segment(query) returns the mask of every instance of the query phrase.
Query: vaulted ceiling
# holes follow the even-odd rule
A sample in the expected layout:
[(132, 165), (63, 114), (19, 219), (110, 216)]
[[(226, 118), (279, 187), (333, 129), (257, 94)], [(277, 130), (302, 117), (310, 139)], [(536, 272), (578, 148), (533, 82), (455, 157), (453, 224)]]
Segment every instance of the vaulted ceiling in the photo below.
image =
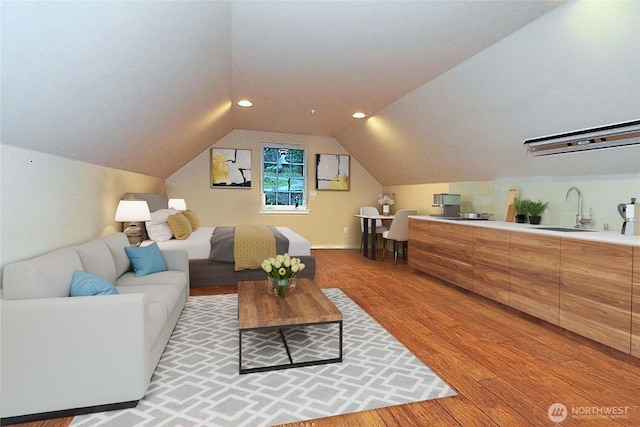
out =
[[(1, 103), (2, 143), (158, 177), (169, 176), (234, 128), (314, 135), (343, 136), (347, 148), (357, 153), (357, 137), (348, 137), (361, 123), (350, 117), (357, 110), (373, 115), (560, 5), (560, 1), (479, 1), (283, 2), (279, 1), (73, 2), (2, 2)], [(251, 109), (240, 109), (234, 103), (245, 96), (255, 102)], [(393, 184), (396, 177), (380, 174), (380, 182)]]

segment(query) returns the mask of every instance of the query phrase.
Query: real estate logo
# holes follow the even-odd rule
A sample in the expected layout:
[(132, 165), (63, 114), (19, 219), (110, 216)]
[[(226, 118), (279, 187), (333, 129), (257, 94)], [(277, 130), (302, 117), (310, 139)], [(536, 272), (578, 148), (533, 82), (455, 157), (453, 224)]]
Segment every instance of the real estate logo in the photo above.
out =
[(560, 403), (553, 403), (548, 409), (548, 416), (551, 421), (558, 423), (563, 421), (566, 419), (568, 412), (566, 406)]
[(630, 411), (631, 410), (637, 409), (637, 406), (632, 407), (626, 406), (577, 406), (571, 407), (571, 411), (569, 412), (566, 406), (561, 403), (553, 403), (548, 409), (548, 416), (551, 421), (557, 423), (563, 422), (570, 415), (572, 419), (616, 419), (627, 418)]

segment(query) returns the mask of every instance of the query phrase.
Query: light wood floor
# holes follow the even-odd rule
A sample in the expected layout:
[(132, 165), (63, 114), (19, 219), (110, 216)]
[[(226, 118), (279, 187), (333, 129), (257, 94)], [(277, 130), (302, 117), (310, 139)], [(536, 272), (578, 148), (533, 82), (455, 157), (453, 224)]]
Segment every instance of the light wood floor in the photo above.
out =
[[(316, 282), (322, 287), (339, 287), (445, 381), (458, 392), (458, 396), (291, 424), (291, 426), (321, 427), (330, 426), (553, 426), (547, 414), (549, 406), (560, 402), (568, 408), (569, 416), (560, 426), (640, 426), (640, 360), (626, 356), (490, 301), (411, 270), (404, 261), (371, 261), (361, 256), (357, 250), (316, 250), (317, 264)], [(575, 418), (571, 410), (578, 411), (585, 417), (587, 412), (615, 410), (622, 413), (623, 418)], [(192, 289), (192, 295), (219, 293), (236, 293), (235, 286)], [(67, 427), (71, 418), (22, 425), (22, 426)]]

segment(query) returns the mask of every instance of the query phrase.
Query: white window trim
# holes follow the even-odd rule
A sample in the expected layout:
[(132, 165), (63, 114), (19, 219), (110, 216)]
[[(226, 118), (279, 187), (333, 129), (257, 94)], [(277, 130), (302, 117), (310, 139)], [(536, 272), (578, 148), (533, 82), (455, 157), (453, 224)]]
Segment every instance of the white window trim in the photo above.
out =
[[(260, 150), (261, 157), (260, 166), (260, 182), (261, 196), (259, 214), (282, 214), (305, 215), (310, 213), (307, 203), (307, 196), (309, 195), (308, 184), (308, 163), (309, 151), (308, 147), (301, 145), (282, 144), (276, 143), (262, 142)], [(303, 149), (305, 154), (303, 168), (304, 189), (303, 196), (303, 204), (296, 207), (292, 205), (265, 205), (265, 198), (263, 186), (264, 180), (263, 174), (264, 162), (264, 146), (288, 148), (298, 150)]]
[(272, 206), (265, 206), (259, 210), (259, 214), (273, 214), (296, 215), (306, 215), (310, 213), (310, 209), (303, 207), (293, 208), (288, 206), (278, 206), (280, 207)]

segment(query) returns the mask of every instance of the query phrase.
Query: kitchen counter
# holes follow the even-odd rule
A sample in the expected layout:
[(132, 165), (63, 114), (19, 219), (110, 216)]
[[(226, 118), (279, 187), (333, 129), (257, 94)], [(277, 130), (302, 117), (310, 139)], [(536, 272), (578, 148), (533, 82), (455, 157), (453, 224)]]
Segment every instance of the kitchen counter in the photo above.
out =
[[(542, 235), (598, 242), (618, 244), (633, 246), (640, 246), (640, 236), (628, 236), (620, 233), (621, 223), (615, 225), (616, 230), (604, 231), (590, 229), (594, 231), (581, 231), (569, 232), (546, 230), (541, 228), (554, 226), (547, 224), (536, 225), (488, 220), (466, 220), (450, 219), (425, 215), (409, 216), (413, 219), (440, 222), (470, 226), (512, 231)], [(572, 228), (564, 226), (557, 226), (563, 228)]]

